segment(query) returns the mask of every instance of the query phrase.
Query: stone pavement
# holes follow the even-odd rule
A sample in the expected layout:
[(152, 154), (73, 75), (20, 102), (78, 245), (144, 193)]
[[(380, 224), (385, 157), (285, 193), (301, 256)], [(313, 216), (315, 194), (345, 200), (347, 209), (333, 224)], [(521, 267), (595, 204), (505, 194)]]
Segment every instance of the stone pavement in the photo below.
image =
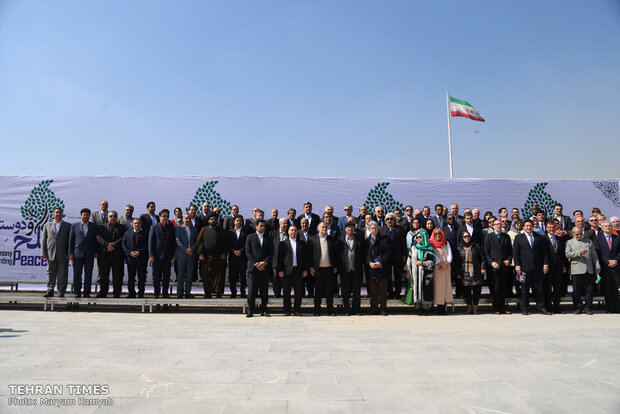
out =
[[(256, 317), (248, 320), (241, 314), (171, 313), (52, 312), (0, 310), (0, 413), (22, 412), (199, 413), (470, 413), (620, 413), (620, 315), (593, 315), (470, 316), (458, 315), (421, 317), (405, 315), (345, 317)], [(86, 396), (89, 403), (111, 398), (113, 406), (40, 407), (41, 397), (50, 403), (83, 401), (70, 394), (71, 385), (109, 385), (108, 395), (95, 395), (92, 387)], [(25, 395), (12, 386), (36, 384), (61, 385), (61, 395)], [(15, 406), (15, 399), (23, 401), (27, 397), (38, 401), (37, 407)]]

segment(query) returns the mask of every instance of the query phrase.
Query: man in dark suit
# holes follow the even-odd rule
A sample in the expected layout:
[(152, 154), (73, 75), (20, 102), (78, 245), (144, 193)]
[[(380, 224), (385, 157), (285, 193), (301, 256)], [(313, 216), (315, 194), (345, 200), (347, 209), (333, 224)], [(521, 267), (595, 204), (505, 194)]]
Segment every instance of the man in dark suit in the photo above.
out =
[(593, 242), (597, 239), (598, 234), (602, 232), (600, 225), (599, 227), (599, 222), (598, 217), (593, 215), (589, 218), (588, 223), (590, 225), (590, 229), (584, 230), (584, 237), (589, 239), (593, 241)]
[(301, 305), (304, 294), (304, 283), (303, 279), (307, 276), (307, 250), (306, 243), (300, 240), (297, 236), (298, 231), (296, 226), (290, 226), (288, 229), (288, 237), (279, 243), (278, 247), (279, 251), (278, 256), (278, 277), (281, 278), (281, 283), (283, 291), (283, 298), (284, 316), (289, 316), (291, 313), (291, 287), (294, 291), (294, 302), (293, 311), (296, 316), (301, 316)]
[(393, 259), (390, 255), (391, 251), (390, 240), (386, 237), (380, 235), (378, 226), (376, 222), (370, 222), (368, 225), (370, 233), (364, 244), (365, 258), (364, 262), (368, 271), (367, 279), (369, 292), (371, 297), (371, 310), (374, 314), (378, 314), (379, 310), (379, 301), (382, 316), (387, 316), (387, 292), (389, 275), (387, 270), (388, 266), (385, 266)]
[(151, 226), (159, 223), (159, 217), (155, 214), (156, 206), (155, 202), (151, 201), (146, 204), (147, 213), (141, 214), (140, 219), (142, 223), (142, 228), (145, 234), (149, 235)]
[(377, 223), (379, 227), (381, 227), (385, 225), (385, 210), (383, 206), (376, 206), (374, 210), (375, 210), (375, 213), (373, 218), (376, 223)]
[(246, 298), (246, 285), (247, 287), (246, 274), (247, 258), (245, 254), (245, 250), (247, 234), (243, 227), (243, 217), (237, 214), (234, 218), (234, 229), (227, 231), (228, 243), (229, 284), (231, 292), (231, 298), (236, 298), (237, 294), (237, 282), (240, 283), (241, 298)]
[(98, 255), (97, 232), (97, 226), (94, 222), (89, 222), (90, 216), (90, 209), (84, 208), (80, 211), (81, 221), (71, 225), (69, 236), (69, 248), (68, 250), (69, 258), (73, 263), (73, 292), (77, 298), (81, 297), (82, 283), (82, 270), (84, 270), (84, 297), (90, 297), (94, 260)]
[[(253, 217), (246, 219), (245, 225), (245, 229), (248, 234), (256, 232), (256, 222), (259, 218), (260, 219), (264, 220), (264, 211), (256, 207), (253, 211)], [(268, 234), (267, 230), (265, 234)]]
[(435, 207), (435, 216), (431, 217), (432, 220), (435, 225), (435, 227), (443, 228), (443, 227), (446, 223), (446, 218), (443, 214), (443, 210), (444, 208), (442, 204), (436, 204)]
[(115, 298), (119, 298), (122, 292), (123, 276), (123, 264), (125, 256), (122, 247), (122, 240), (125, 233), (126, 229), (123, 225), (118, 224), (118, 215), (116, 211), (109, 211), (107, 223), (97, 226), (97, 241), (99, 245), (99, 257), (98, 261), (100, 290), (96, 297), (107, 297), (109, 286), (109, 280), (110, 270), (112, 271), (113, 295)]
[(43, 225), (41, 232), (41, 257), (47, 261), (47, 274), (48, 278), (47, 291), (44, 297), (52, 297), (54, 294), (54, 288), (57, 283), (57, 289), (60, 297), (64, 297), (68, 281), (68, 249), (70, 230), (71, 225), (63, 220), (63, 208), (56, 208), (53, 214), (54, 220)]
[(107, 222), (108, 216), (108, 205), (109, 207), (108, 201), (104, 200), (103, 199), (100, 203), (100, 210), (96, 211), (92, 213), (91, 220), (94, 224), (99, 225), (101, 225)]
[(309, 232), (309, 220), (304, 217), (300, 221), (299, 219), (300, 225), (298, 235), (302, 241), (309, 242), (309, 239), (311, 235)]
[(407, 257), (406, 238), (406, 233), (400, 228), (396, 226), (396, 216), (392, 213), (388, 213), (385, 218), (386, 226), (380, 228), (378, 233), (382, 236), (390, 240), (390, 255), (391, 259), (389, 262), (383, 261), (384, 265), (384, 270), (388, 276), (388, 297), (391, 299), (400, 299), (402, 291), (402, 278), (404, 265)]
[(136, 298), (135, 284), (136, 280), (136, 273), (138, 278), (138, 297), (143, 299), (145, 290), (146, 279), (148, 259), (148, 236), (142, 229), (142, 222), (139, 218), (134, 218), (131, 223), (131, 229), (127, 230), (124, 235), (122, 241), (122, 248), (125, 254), (125, 260), (127, 264), (128, 276), (127, 285), (129, 298)]
[(278, 209), (274, 208), (271, 212), (271, 218), (267, 219), (266, 222), (266, 231), (267, 233), (271, 233), (275, 231), (279, 228), (279, 224), (280, 220), (278, 217), (279, 213)]
[(246, 317), (252, 317), (255, 307), (255, 301), (260, 287), (261, 301), (261, 312), (262, 316), (269, 317), (271, 316), (267, 309), (269, 281), (272, 271), (273, 244), (269, 237), (265, 232), (266, 224), (264, 219), (256, 219), (256, 232), (249, 235), (246, 240), (246, 245), (245, 252), (248, 259), (247, 263), (249, 280), (248, 281), (248, 305)]
[(266, 227), (265, 233), (270, 235), (274, 248), (272, 262), (274, 265), (272, 280), (273, 291), (276, 298), (280, 298), (282, 295), (282, 290), (281, 279), (278, 275), (278, 271), (277, 267), (279, 262), (278, 261), (279, 247), (280, 243), (288, 238), (288, 219), (283, 218), (278, 220), (278, 224), (276, 228), (269, 233)]
[(601, 282), (605, 298), (607, 313), (620, 313), (620, 304), (618, 296), (618, 279), (620, 275), (620, 269), (619, 265), (620, 257), (620, 238), (612, 233), (612, 226), (610, 221), (603, 221), (601, 225), (601, 230), (596, 237), (593, 243), (598, 256), (601, 267)]
[(335, 241), (332, 237), (327, 235), (327, 225), (322, 222), (317, 225), (317, 234), (310, 237), (309, 246), (311, 257), (309, 265), (309, 272), (314, 278), (314, 316), (319, 316), (321, 312), (321, 307), (322, 297), (325, 296), (327, 305), (327, 311), (329, 315), (334, 315), (333, 304), (333, 275), (338, 274), (338, 258), (337, 249)]
[(236, 216), (239, 214), (239, 208), (236, 204), (231, 207), (231, 214), (223, 219), (223, 223), (222, 226), (224, 230), (228, 232), (229, 231), (234, 229), (235, 227), (234, 221)]
[(553, 215), (552, 219), (558, 219), (560, 223), (560, 228), (555, 230), (562, 230), (569, 231), (573, 226), (572, 220), (567, 216), (563, 216), (563, 207), (561, 203), (556, 203), (553, 208)]
[(202, 205), (202, 210), (200, 214), (198, 215), (205, 224), (206, 226), (207, 221), (207, 217), (211, 212), (211, 207), (209, 202), (207, 201), (205, 201)]
[(152, 264), (153, 272), (154, 298), (159, 298), (161, 292), (164, 298), (169, 298), (169, 288), (171, 269), (171, 261), (175, 261), (174, 254), (176, 247), (175, 232), (175, 228), (169, 221), (169, 209), (164, 209), (159, 212), (159, 224), (152, 225), (149, 231), (148, 244), (149, 260)]
[(528, 315), (529, 299), (529, 291), (532, 287), (536, 296), (537, 307), (542, 314), (551, 315), (544, 305), (544, 284), (543, 279), (549, 270), (549, 261), (545, 241), (543, 237), (533, 232), (533, 224), (531, 219), (525, 219), (523, 226), (524, 233), (520, 234), (515, 237), (513, 249), (513, 255), (515, 266), (515, 271), (519, 277), (525, 277), (521, 290), (522, 294), (521, 299), (521, 310), (523, 315)]
[(335, 221), (333, 216), (328, 212), (323, 213), (323, 219), (322, 221), (326, 224), (327, 230), (327, 234), (335, 239), (339, 238), (340, 234), (340, 229)]
[(295, 226), (299, 229), (300, 224), (296, 217), (296, 211), (294, 208), (290, 208), (287, 213), (288, 221), (289, 223), (289, 227), (294, 225)]
[(186, 298), (191, 299), (195, 297), (191, 293), (194, 268), (194, 257), (197, 253), (196, 245), (198, 233), (196, 229), (192, 224), (190, 215), (186, 213), (183, 217), (183, 224), (176, 227), (175, 232), (176, 245), (175, 254), (177, 265), (177, 294), (179, 298)]
[(359, 209), (359, 215), (357, 218), (357, 228), (360, 229), (364, 229), (365, 225), (365, 218), (368, 213), (367, 207), (365, 205), (361, 205)]
[(566, 242), (565, 238), (558, 237), (556, 233), (558, 229), (553, 221), (548, 221), (546, 225), (546, 239), (545, 237), (549, 260), (549, 272), (545, 278), (545, 307), (552, 310), (553, 313), (563, 313), (560, 308), (564, 278), (566, 277), (569, 264), (565, 254), (565, 250)]
[[(363, 238), (355, 234), (357, 229), (354, 221), (349, 221), (345, 226), (345, 232), (338, 240), (337, 250), (339, 255), (339, 263), (338, 267), (340, 271), (342, 296), (345, 315), (360, 314), (362, 277), (364, 256), (363, 243)], [(349, 303), (352, 295), (352, 307)]]
[(458, 214), (459, 212), (459, 207), (457, 203), (452, 203), (450, 206), (450, 212), (455, 218), (455, 224), (459, 227), (463, 225), (464, 223), (464, 218), (463, 216)]
[(458, 240), (462, 240), (462, 234), (467, 231), (471, 237), (471, 241), (476, 243), (479, 247), (483, 248), (483, 239), (482, 228), (480, 223), (474, 221), (472, 212), (466, 212), (464, 215), (464, 222), (462, 226), (460, 226), (458, 233)]
[(491, 273), (493, 288), (493, 309), (495, 314), (511, 314), (506, 308), (505, 300), (506, 292), (506, 284), (511, 282), (512, 273), (507, 271), (512, 261), (512, 247), (510, 238), (506, 233), (502, 232), (500, 220), (494, 220), (491, 230), (484, 239), (484, 251)]
[(311, 235), (315, 235), (317, 232), (317, 227), (320, 221), (321, 221), (320, 217), (316, 214), (312, 212), (312, 202), (306, 202), (303, 207), (304, 209), (304, 214), (299, 215), (297, 218), (298, 221), (301, 221), (302, 217), (308, 219), (308, 233)]
[(217, 298), (221, 298), (223, 294), (224, 290), (226, 267), (226, 258), (228, 250), (227, 243), (227, 234), (217, 223), (218, 215), (214, 212), (207, 214), (207, 224), (198, 235), (197, 250), (201, 264), (200, 273), (202, 279), (205, 298), (211, 298), (214, 290)]

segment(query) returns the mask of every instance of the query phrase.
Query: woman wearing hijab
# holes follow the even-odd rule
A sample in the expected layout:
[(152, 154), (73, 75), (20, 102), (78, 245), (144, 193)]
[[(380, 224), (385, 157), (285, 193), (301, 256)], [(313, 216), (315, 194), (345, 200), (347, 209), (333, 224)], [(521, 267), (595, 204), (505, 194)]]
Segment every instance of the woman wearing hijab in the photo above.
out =
[(443, 315), (447, 314), (446, 309), (446, 304), (453, 302), (452, 286), (451, 281), (451, 263), (453, 258), (451, 248), (449, 243), (445, 237), (443, 230), (440, 228), (435, 228), (429, 242), (432, 247), (436, 258), (435, 263), (435, 268), (433, 278), (434, 303), (437, 307), (438, 313)]
[(420, 219), (416, 217), (412, 220), (410, 225), (410, 229), (406, 236), (406, 242), (407, 250), (408, 252), (415, 243), (416, 242), (414, 237), (417, 232), (421, 229), (421, 223)]
[(467, 305), (467, 309), (466, 314), (478, 314), (478, 305), (480, 297), (482, 284), (484, 280), (483, 275), (485, 274), (486, 262), (483, 254), (478, 246), (471, 241), (471, 235), (466, 230), (462, 235), (458, 249), (458, 259), (453, 262), (458, 262), (456, 270), (458, 278), (463, 280), (464, 294)]
[(433, 248), (429, 243), (426, 231), (421, 229), (414, 234), (415, 242), (409, 251), (407, 263), (407, 278), (411, 280), (413, 291), (413, 299), (414, 305), (418, 310), (418, 314), (426, 316), (432, 302), (433, 294), (433, 272), (435, 265), (435, 256)]

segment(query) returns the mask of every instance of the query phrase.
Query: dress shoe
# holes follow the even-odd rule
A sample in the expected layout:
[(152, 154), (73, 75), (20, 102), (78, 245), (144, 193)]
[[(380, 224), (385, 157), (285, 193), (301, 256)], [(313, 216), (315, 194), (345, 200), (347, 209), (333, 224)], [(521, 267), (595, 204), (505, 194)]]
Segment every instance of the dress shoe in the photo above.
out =
[(593, 315), (593, 312), (591, 310), (587, 310), (585, 311), (586, 315)]
[(329, 312), (328, 315), (331, 316), (336, 316), (334, 312)]
[(136, 298), (136, 294), (134, 292), (133, 294), (131, 293), (126, 297), (131, 298)]
[(529, 312), (525, 310), (521, 312), (523, 316), (524, 315), (529, 315)]
[(113, 297), (116, 298), (120, 298), (120, 294), (114, 294)]
[(582, 313), (582, 311), (578, 309), (579, 310), (575, 310), (574, 313), (574, 314), (578, 315)]
[(553, 314), (545, 309), (542, 309), (540, 312), (545, 315), (551, 315)]
[(261, 313), (261, 316), (267, 317), (271, 317), (270, 313), (267, 311), (265, 311)]
[(170, 298), (170, 295), (167, 293), (166, 293), (162, 295), (164, 299), (165, 298)]
[(81, 292), (80, 294), (79, 292), (75, 294), (75, 298), (81, 298)]
[(381, 314), (383, 316), (388, 316), (388, 313), (384, 311), (382, 311)]
[(235, 293), (231, 293), (230, 297), (231, 299), (235, 299), (237, 296), (237, 294)]
[(191, 294), (187, 294), (186, 296), (185, 294), (185, 298), (190, 299), (196, 299), (194, 298), (196, 297)]
[(246, 318), (250, 318), (254, 316), (252, 312), (248, 312), (246, 315)]
[(501, 314), (510, 315), (511, 315), (511, 312), (507, 310), (505, 310), (501, 312), (503, 313)]
[(95, 296), (98, 298), (105, 298), (106, 296), (107, 295), (101, 292), (100, 292)]
[(154, 298), (157, 299), (161, 296), (157, 293), (155, 295), (154, 293)]
[(500, 312), (498, 311), (494, 311), (493, 314), (496, 315), (500, 315)]
[(363, 313), (359, 312), (355, 315), (360, 316), (362, 316), (362, 314)]
[(183, 299), (184, 297), (184, 295), (180, 294), (178, 294), (177, 297), (179, 299)]
[(242, 298), (247, 298), (247, 294), (244, 292), (242, 292), (240, 296)]
[(282, 315), (285, 316), (289, 316), (292, 314), (290, 312), (286, 312)]
[(63, 293), (59, 293), (59, 295), (58, 296), (62, 298), (66, 297), (65, 296), (65, 294)]
[(554, 309), (553, 312), (555, 314), (565, 314), (565, 312), (558, 308), (559, 309)]
[(91, 298), (90, 294), (86, 294), (86, 293), (81, 297), (86, 298)]
[(294, 312), (294, 315), (297, 316), (301, 316), (301, 313), (299, 312)]
[(48, 291), (47, 293), (42, 296), (47, 298), (49, 297), (53, 297), (54, 296), (54, 292), (52, 291)]
[(318, 312), (314, 312), (313, 315), (314, 316), (318, 317), (319, 315), (320, 317), (320, 313)]
[(351, 316), (351, 313), (349, 312), (345, 312), (345, 314), (343, 315), (347, 316)]
[(140, 293), (138, 294), (138, 298), (144, 298), (144, 294)]
[(222, 295), (218, 293), (217, 295), (216, 293), (216, 298), (222, 298)]

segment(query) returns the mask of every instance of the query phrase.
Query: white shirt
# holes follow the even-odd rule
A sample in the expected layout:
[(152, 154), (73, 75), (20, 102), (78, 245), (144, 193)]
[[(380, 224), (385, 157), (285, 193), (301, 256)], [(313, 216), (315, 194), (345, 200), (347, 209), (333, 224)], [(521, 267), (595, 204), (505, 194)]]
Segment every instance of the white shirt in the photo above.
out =
[(187, 234), (188, 239), (188, 243), (191, 243), (191, 234), (190, 227), (186, 226), (185, 226)]
[(296, 247), (296, 243), (297, 245), (296, 239), (291, 239), (289, 238), (293, 254), (293, 266), (295, 267), (297, 266)]
[(59, 223), (54, 222), (55, 228), (55, 233), (57, 234), (62, 223), (62, 221)]
[(264, 233), (257, 233), (258, 238), (261, 246), (262, 248), (263, 242)]
[(305, 214), (305, 216), (308, 220), (310, 226), (312, 217), (311, 215)]
[(237, 240), (238, 240), (240, 236), (241, 228), (237, 229), (235, 229)]
[(326, 237), (320, 237), (319, 235), (321, 250), (321, 256), (320, 260), (319, 267), (331, 267), (331, 262), (329, 256), (329, 252), (328, 245)]
[(88, 223), (82, 223), (83, 233), (85, 237), (88, 233)]
[(473, 237), (473, 232), (474, 230), (473, 225), (467, 224), (466, 223), (466, 227), (470, 235)]

